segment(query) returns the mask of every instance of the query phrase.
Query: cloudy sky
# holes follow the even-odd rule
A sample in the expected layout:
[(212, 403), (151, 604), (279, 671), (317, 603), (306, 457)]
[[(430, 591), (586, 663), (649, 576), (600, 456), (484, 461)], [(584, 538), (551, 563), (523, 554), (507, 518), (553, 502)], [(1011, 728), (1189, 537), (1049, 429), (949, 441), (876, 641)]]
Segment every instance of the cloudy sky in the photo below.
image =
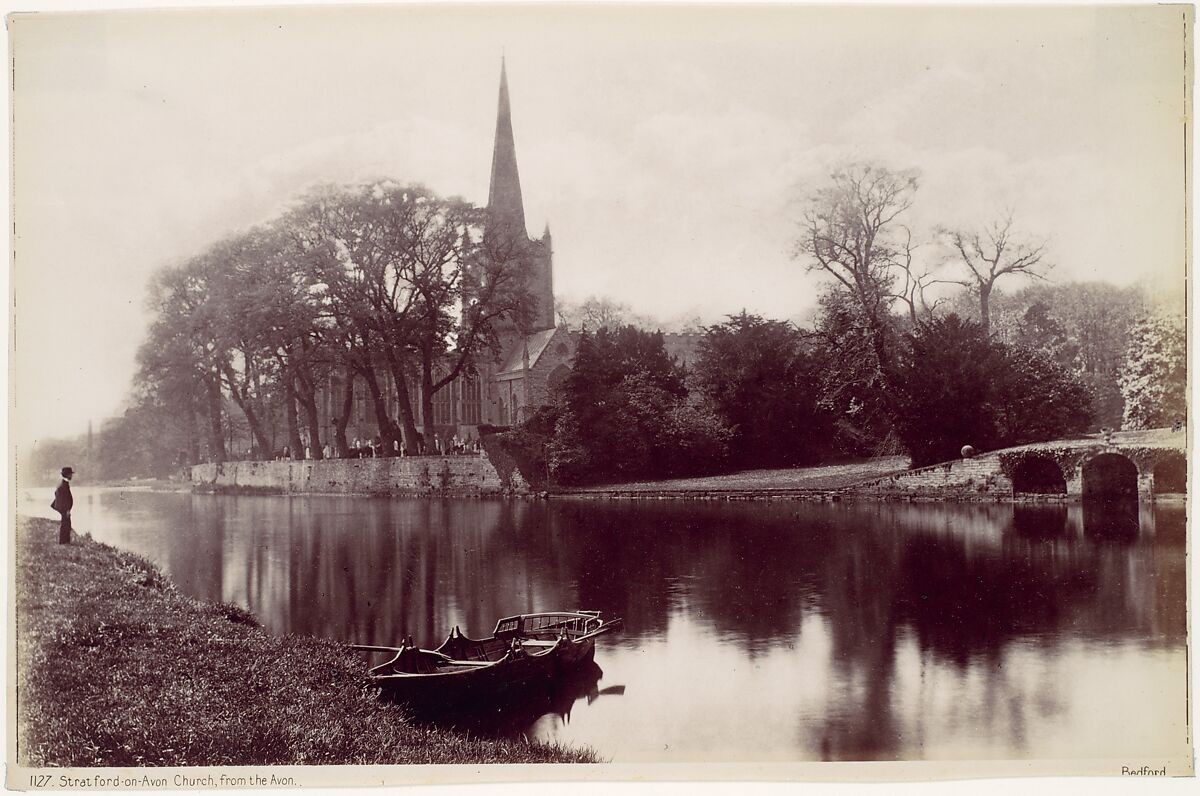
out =
[(16, 339), (14, 436), (17, 443), (76, 433), (122, 407), (144, 330), (146, 283), (157, 268), (183, 260), (225, 234), (263, 220), (309, 183), (390, 176), (479, 202), (486, 201), (501, 54), (507, 57), (518, 156), (530, 232), (553, 229), (558, 297), (609, 296), (665, 323), (694, 316), (709, 321), (744, 308), (777, 318), (800, 318), (810, 311), (820, 286), (790, 255), (802, 201), (840, 161), (867, 160), (921, 171), (921, 186), (909, 221), (921, 239), (939, 225), (976, 225), (1010, 209), (1028, 234), (1049, 239), (1056, 280), (1146, 281), (1162, 290), (1181, 286), (1183, 269), (1183, 9), (1166, 7), (1106, 8), (599, 8), (442, 7), (141, 12), (27, 17), (10, 23), (15, 71), (14, 141)]

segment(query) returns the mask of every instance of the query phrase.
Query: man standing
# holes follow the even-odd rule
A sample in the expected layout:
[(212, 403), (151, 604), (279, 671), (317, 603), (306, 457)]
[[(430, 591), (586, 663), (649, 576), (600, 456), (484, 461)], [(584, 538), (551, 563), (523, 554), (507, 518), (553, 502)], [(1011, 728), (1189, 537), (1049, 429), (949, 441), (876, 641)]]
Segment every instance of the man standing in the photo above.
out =
[(73, 469), (68, 466), (61, 469), (62, 480), (56, 489), (51, 507), (61, 515), (59, 544), (70, 544), (72, 528), (70, 515), (73, 505), (73, 498), (70, 487), (70, 480), (73, 475)]

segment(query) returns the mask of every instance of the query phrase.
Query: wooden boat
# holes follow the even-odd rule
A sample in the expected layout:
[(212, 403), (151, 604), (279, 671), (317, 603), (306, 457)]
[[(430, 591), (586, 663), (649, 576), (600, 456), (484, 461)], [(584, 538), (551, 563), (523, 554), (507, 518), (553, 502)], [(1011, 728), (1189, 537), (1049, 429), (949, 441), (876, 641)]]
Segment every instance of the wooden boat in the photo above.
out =
[(622, 619), (603, 621), (598, 611), (528, 613), (498, 620), (491, 638), (469, 639), (456, 625), (442, 644), (434, 650), (418, 649), (410, 640), (398, 647), (351, 645), (353, 649), (394, 654), (391, 659), (368, 670), (371, 680), (390, 698), (419, 706), (449, 706), (471, 701), (491, 700), (510, 696), (529, 685), (551, 681), (567, 674), (593, 659), (596, 638), (622, 626)]

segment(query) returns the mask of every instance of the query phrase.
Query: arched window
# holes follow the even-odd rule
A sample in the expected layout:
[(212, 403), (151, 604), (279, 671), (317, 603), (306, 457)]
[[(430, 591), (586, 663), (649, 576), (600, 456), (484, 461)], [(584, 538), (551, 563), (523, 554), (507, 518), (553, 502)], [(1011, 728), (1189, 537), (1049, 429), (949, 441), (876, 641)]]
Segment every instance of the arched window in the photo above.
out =
[(462, 401), (462, 422), (466, 424), (480, 424), (482, 415), (481, 410), (482, 400), (481, 380), (477, 377), (466, 376), (461, 379)]
[(547, 378), (547, 387), (551, 390), (557, 389), (567, 377), (570, 373), (570, 367), (564, 364), (560, 364), (550, 372)]

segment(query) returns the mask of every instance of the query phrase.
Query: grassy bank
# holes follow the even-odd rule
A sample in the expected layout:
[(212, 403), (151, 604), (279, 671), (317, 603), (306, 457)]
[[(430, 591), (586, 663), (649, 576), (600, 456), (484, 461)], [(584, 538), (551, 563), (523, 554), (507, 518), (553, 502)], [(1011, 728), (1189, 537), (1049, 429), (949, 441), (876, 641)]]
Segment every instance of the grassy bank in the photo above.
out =
[(562, 490), (569, 494), (615, 493), (629, 494), (643, 493), (664, 494), (670, 493), (729, 492), (781, 490), (833, 490), (905, 469), (908, 465), (908, 457), (894, 456), (876, 458), (847, 463), (794, 468), (753, 470), (714, 476), (602, 485)]
[(235, 606), (199, 602), (180, 593), (148, 561), (85, 538), (65, 547), (57, 544), (57, 522), (21, 518), (17, 526), (16, 567), (18, 662), (17, 722), (19, 762), (33, 766), (80, 766), (595, 762), (593, 754), (520, 741), (489, 741), (407, 723), (400, 707), (381, 702), (366, 682), (364, 658), (331, 641), (296, 636), (276, 637), (259, 627), (250, 615)]

